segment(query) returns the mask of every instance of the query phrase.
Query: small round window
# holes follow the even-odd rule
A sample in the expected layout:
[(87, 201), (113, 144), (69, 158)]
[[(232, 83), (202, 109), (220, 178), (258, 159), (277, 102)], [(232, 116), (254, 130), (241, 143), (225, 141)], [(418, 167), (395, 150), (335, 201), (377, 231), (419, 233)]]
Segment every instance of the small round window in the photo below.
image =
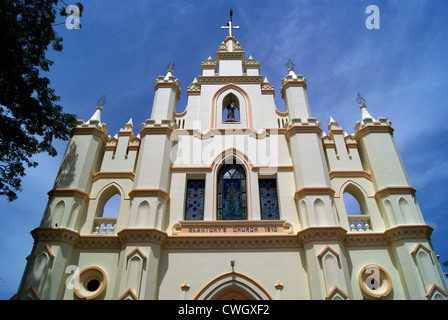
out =
[(78, 298), (87, 300), (94, 299), (100, 295), (105, 291), (107, 281), (106, 280), (106, 276), (103, 270), (97, 267), (88, 267), (80, 272), (77, 285), (75, 288), (75, 293)]

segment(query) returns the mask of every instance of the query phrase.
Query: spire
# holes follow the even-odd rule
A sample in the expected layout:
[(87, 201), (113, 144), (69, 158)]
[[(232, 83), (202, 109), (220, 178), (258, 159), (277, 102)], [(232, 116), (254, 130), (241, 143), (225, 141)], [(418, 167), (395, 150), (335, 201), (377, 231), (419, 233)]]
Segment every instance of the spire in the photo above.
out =
[(335, 130), (341, 130), (341, 128), (339, 126), (338, 122), (336, 121), (331, 117), (330, 116), (330, 121), (328, 125), (328, 130), (331, 132)]
[(361, 109), (362, 113), (362, 121), (371, 119), (372, 121), (376, 121), (369, 113), (365, 104), (366, 103), (362, 103), (359, 107)]
[(169, 64), (167, 66), (167, 73), (164, 79), (165, 80), (170, 80), (172, 77), (174, 80), (173, 72), (175, 68), (175, 66), (173, 60), (170, 60)]
[(167, 68), (166, 75), (164, 76), (159, 76), (155, 81), (155, 83), (156, 85), (160, 83), (174, 83), (177, 87), (179, 84), (179, 80), (174, 77), (173, 74), (175, 67), (173, 60), (170, 60), (170, 61), (166, 68)]
[(367, 120), (376, 121), (369, 113), (367, 110), (366, 103), (365, 105), (366, 100), (362, 97), (360, 93), (358, 93), (357, 96), (356, 100), (358, 103), (360, 110), (361, 108), (362, 114), (361, 118), (363, 122), (364, 121)]
[(283, 84), (290, 81), (298, 81), (303, 82), (306, 88), (306, 78), (305, 78), (301, 75), (296, 75), (294, 67), (296, 67), (295, 66), (291, 59), (288, 59), (286, 66), (288, 69), (288, 75), (284, 78), (282, 80), (282, 84)]
[(134, 129), (133, 124), (132, 118), (130, 118), (128, 122), (124, 125), (124, 129), (127, 130), (131, 131), (132, 130)]
[(96, 110), (92, 117), (88, 120), (87, 124), (94, 124), (101, 125), (101, 112), (104, 108), (104, 104), (106, 103), (106, 99), (104, 93), (98, 101), (97, 100), (98, 104)]

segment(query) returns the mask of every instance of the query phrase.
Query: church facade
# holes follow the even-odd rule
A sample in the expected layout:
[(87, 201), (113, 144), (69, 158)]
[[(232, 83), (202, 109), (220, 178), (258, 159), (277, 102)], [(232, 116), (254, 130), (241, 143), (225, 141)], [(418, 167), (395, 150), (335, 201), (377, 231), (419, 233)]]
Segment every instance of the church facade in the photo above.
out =
[[(199, 299), (298, 299), (302, 300), (347, 299), (448, 299), (447, 287), (430, 239), (433, 228), (426, 225), (393, 137), (393, 129), (388, 119), (371, 117), (364, 103), (360, 103), (360, 118), (352, 135), (346, 134), (336, 121), (331, 119), (326, 130), (312, 114), (306, 95), (307, 83), (304, 77), (296, 74), (291, 63), (282, 82), (281, 94), (286, 106), (286, 112), (279, 112), (274, 102), (275, 88), (260, 73), (260, 63), (247, 55), (233, 34), (231, 23), (229, 34), (219, 46), (214, 59), (210, 57), (201, 64), (201, 74), (187, 87), (188, 105), (182, 113), (175, 113), (181, 89), (172, 69), (155, 80), (155, 95), (150, 118), (143, 123), (137, 135), (131, 119), (114, 137), (108, 135), (107, 125), (101, 121), (102, 104), (88, 121), (79, 120), (66, 150), (40, 226), (31, 232), (35, 242), (15, 299), (135, 299)], [(116, 195), (120, 198), (118, 212), (110, 217), (104, 209), (109, 199)], [(359, 205), (359, 212), (349, 212), (343, 195), (351, 195)]]

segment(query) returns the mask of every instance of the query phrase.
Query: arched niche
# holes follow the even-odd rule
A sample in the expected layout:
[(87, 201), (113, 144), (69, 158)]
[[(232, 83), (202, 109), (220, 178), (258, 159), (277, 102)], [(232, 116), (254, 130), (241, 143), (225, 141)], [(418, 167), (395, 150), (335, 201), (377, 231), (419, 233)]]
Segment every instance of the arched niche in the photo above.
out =
[[(252, 128), (251, 106), (248, 94), (241, 88), (233, 84), (228, 84), (220, 89), (213, 95), (212, 102), (212, 107), (211, 128)], [(224, 114), (225, 109), (229, 104), (231, 100), (233, 100), (239, 117), (238, 121), (225, 121), (227, 120)]]
[(240, 121), (240, 105), (239, 100), (236, 95), (231, 92), (230, 92), (224, 97), (222, 105), (222, 121), (225, 123), (239, 123)]

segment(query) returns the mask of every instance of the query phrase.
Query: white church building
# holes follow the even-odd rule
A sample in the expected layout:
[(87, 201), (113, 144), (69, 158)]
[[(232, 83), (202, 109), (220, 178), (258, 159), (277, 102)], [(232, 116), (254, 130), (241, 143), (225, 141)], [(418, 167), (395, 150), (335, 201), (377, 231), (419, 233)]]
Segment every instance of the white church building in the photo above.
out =
[[(187, 88), (187, 106), (183, 112), (175, 113), (181, 89), (172, 69), (155, 80), (153, 107), (148, 119), (137, 130), (130, 119), (113, 137), (101, 119), (102, 102), (88, 121), (79, 120), (72, 133), (40, 225), (31, 232), (34, 242), (19, 288), (13, 299), (182, 300), (232, 299), (267, 300), (384, 299), (393, 300), (416, 299), (448, 299), (448, 288), (430, 239), (433, 229), (425, 223), (393, 136), (393, 129), (388, 119), (370, 116), (365, 104), (361, 103), (354, 134), (348, 135), (332, 118), (327, 128), (313, 116), (307, 98), (307, 82), (303, 76), (296, 74), (292, 64), (285, 74), (280, 92), (287, 111), (280, 113), (274, 102), (275, 89), (260, 72), (260, 63), (245, 53), (233, 33), (230, 21), (229, 32), (214, 55), (201, 63), (201, 72)], [(103, 209), (115, 194), (121, 198), (117, 212), (112, 216)], [(359, 212), (350, 212), (344, 200), (349, 195), (359, 203)]]

